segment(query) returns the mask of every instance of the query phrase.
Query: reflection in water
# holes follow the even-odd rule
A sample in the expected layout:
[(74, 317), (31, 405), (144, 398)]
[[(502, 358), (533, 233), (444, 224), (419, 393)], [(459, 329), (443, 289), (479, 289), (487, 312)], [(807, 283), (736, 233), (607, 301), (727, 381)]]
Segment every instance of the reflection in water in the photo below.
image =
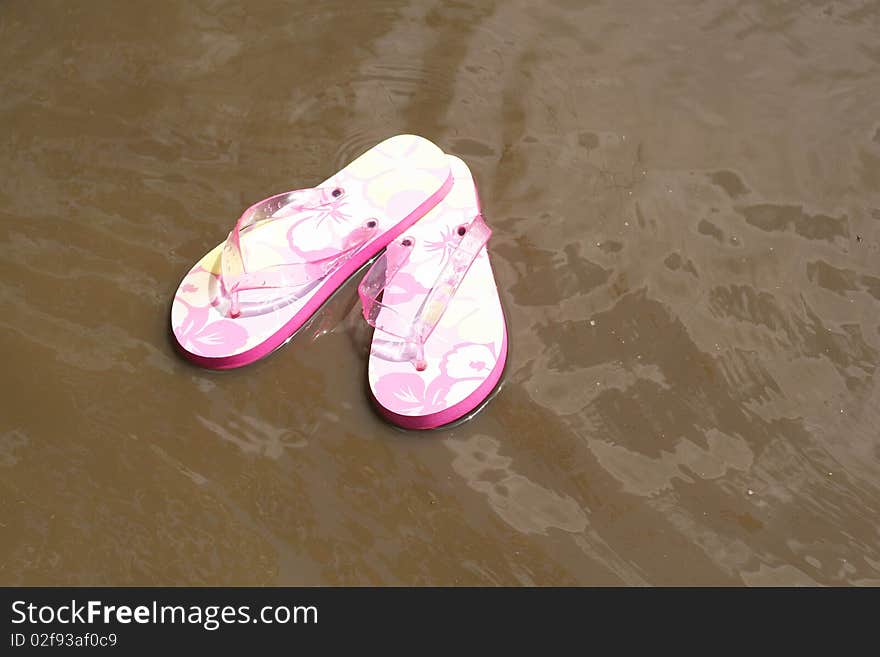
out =
[(197, 420), (206, 428), (214, 433), (222, 440), (237, 446), (245, 453), (251, 453), (277, 459), (283, 455), (285, 449), (304, 447), (308, 441), (304, 438), (292, 441), (288, 437), (293, 433), (287, 429), (275, 427), (268, 423), (247, 415), (242, 415), (228, 421), (228, 428), (219, 425), (201, 416), (197, 416)]
[[(244, 11), (233, 4), (105, 7), (60, 3), (49, 11), (20, 0), (0, 6), (0, 122), (9, 128), (0, 144), (0, 302), (0, 340), (7, 368), (0, 427), (0, 584), (700, 584), (795, 585), (880, 584), (880, 396), (876, 374), (880, 345), (880, 161), (878, 15), (859, 3), (687, 3), (378, 1), (363, 7), (325, 0), (316, 4)], [(400, 131), (420, 133), (465, 158), (474, 172), (492, 234), (492, 260), (509, 319), (511, 355), (503, 388), (482, 413), (464, 425), (422, 437), (401, 433), (378, 419), (364, 394), (367, 340), (351, 284), (288, 346), (248, 369), (221, 373), (196, 370), (177, 358), (167, 334), (170, 295), (192, 262), (223, 238), (242, 207), (273, 192), (315, 184), (376, 142)]]
[(588, 525), (585, 513), (573, 498), (558, 495), (510, 469), (511, 459), (498, 455), (499, 443), (495, 439), (477, 434), (467, 441), (449, 440), (448, 445), (456, 455), (452, 465), (456, 472), (461, 475), (474, 490), (486, 495), (490, 505), (502, 519), (520, 532), (531, 533), (545, 533), (551, 527), (574, 533), (582, 532)]

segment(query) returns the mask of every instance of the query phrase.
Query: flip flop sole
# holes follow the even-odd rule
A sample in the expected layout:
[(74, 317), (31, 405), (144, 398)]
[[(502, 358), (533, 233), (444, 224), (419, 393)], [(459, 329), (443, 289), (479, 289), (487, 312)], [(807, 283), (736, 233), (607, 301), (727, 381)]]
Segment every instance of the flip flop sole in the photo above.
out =
[[(392, 423), (407, 429), (432, 429), (461, 420), (479, 408), (499, 383), (506, 363), (508, 343), (505, 319), (488, 254), (485, 246), (473, 263), (436, 327), (424, 346), (426, 367), (419, 372), (411, 362), (397, 362), (380, 358), (381, 349), (372, 349), (368, 365), (368, 379), (371, 396), (379, 412)], [(445, 199), (402, 235), (412, 238), (415, 245), (408, 261), (396, 275), (384, 292), (383, 302), (391, 304), (405, 315), (414, 313), (429, 291), (449, 252), (457, 242), (457, 228), (468, 224), (480, 211), (478, 195), (470, 172), (463, 161), (448, 155), (455, 185)], [(395, 341), (394, 337), (377, 330), (373, 334), (374, 348), (383, 340)]]
[[(295, 229), (293, 221), (271, 220), (242, 235), (241, 247), (251, 269), (305, 260), (308, 254), (331, 253), (330, 245), (353, 226), (371, 218), (378, 221), (377, 236), (305, 295), (270, 305), (264, 312), (229, 318), (220, 297), (220, 261), (223, 245), (219, 245), (203, 257), (183, 279), (172, 302), (171, 327), (178, 348), (187, 359), (205, 368), (226, 369), (247, 365), (269, 354), (290, 339), (346, 280), (394, 239), (443, 199), (450, 191), (453, 181), (445, 154), (428, 140), (412, 135), (399, 135), (381, 142), (320, 185), (345, 189), (344, 203), (318, 211), (305, 223), (300, 213), (295, 220), (303, 229)], [(251, 299), (263, 296), (268, 305), (278, 290), (252, 292)]]

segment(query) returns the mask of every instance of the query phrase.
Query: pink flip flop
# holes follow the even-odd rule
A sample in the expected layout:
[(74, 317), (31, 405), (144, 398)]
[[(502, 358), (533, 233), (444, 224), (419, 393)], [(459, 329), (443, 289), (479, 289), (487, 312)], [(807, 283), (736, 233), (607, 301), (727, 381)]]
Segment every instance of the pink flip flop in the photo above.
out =
[(389, 245), (358, 286), (364, 317), (375, 328), (368, 368), (370, 390), (379, 412), (389, 421), (406, 429), (432, 429), (460, 420), (475, 411), (487, 399), (501, 378), (507, 356), (507, 333), (505, 320), (486, 246), (492, 232), (482, 219), (475, 183), (465, 163), (455, 157), (447, 155), (455, 184), (444, 200)]
[(173, 334), (184, 356), (203, 367), (222, 369), (244, 366), (272, 352), (293, 336), (344, 281), (449, 194), (453, 181), (446, 155), (431, 142), (413, 135), (397, 135), (378, 144), (319, 186), (272, 196), (246, 209), (225, 241), (206, 254), (183, 279), (172, 302), (171, 323)]

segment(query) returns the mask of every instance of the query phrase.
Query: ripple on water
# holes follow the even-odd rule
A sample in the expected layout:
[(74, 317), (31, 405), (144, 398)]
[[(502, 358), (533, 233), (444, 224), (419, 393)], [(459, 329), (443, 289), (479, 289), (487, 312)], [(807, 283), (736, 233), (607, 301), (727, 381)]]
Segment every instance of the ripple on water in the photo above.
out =
[(486, 496), (491, 507), (505, 522), (521, 532), (545, 534), (551, 527), (574, 533), (581, 533), (587, 528), (588, 522), (585, 512), (575, 500), (568, 496), (559, 494), (532, 481), (512, 468), (512, 459), (500, 454), (500, 443), (491, 437), (479, 434), (465, 440), (448, 440), (447, 445), (456, 454), (453, 464), (454, 469), (465, 479), (470, 487)]

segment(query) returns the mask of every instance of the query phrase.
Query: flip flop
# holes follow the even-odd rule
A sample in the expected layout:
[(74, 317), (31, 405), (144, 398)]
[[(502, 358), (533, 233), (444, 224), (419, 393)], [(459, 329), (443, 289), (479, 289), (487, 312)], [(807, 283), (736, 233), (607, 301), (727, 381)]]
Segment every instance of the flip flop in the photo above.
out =
[(430, 141), (411, 135), (399, 135), (379, 143), (319, 186), (275, 195), (251, 206), (241, 215), (226, 241), (209, 252), (182, 278), (171, 307), (171, 328), (182, 355), (199, 365), (218, 370), (246, 365), (270, 353), (292, 337), (344, 281), (449, 194), (453, 181), (446, 155)]
[(501, 377), (507, 357), (507, 335), (506, 324), (486, 246), (491, 232), (482, 217), (476, 188), (468, 167), (459, 158), (448, 156), (455, 184), (444, 200), (388, 246), (385, 253), (376, 260), (358, 287), (364, 319), (375, 328), (368, 365), (369, 390), (380, 413), (391, 422), (406, 429), (432, 429), (460, 420), (478, 409), (494, 390)]

